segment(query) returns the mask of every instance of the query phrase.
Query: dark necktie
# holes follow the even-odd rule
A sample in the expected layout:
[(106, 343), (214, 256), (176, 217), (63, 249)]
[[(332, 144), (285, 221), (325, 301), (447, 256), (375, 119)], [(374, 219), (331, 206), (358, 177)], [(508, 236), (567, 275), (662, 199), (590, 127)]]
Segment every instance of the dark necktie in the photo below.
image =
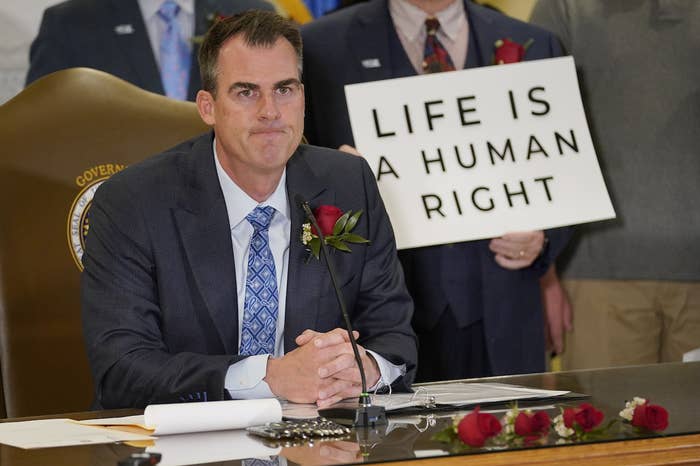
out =
[(424, 73), (433, 73), (447, 71), (454, 71), (455, 67), (447, 51), (437, 37), (437, 32), (440, 26), (439, 22), (434, 16), (426, 19), (425, 23), (427, 35), (424, 50), (424, 56), (422, 65)]

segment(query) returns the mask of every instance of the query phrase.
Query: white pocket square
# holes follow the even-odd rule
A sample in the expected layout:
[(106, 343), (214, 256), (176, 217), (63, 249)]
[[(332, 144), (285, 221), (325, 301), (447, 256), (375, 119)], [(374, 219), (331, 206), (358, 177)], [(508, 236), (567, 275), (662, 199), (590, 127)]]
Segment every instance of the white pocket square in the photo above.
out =
[(369, 58), (361, 61), (362, 66), (365, 68), (377, 68), (381, 67), (380, 59), (376, 58)]

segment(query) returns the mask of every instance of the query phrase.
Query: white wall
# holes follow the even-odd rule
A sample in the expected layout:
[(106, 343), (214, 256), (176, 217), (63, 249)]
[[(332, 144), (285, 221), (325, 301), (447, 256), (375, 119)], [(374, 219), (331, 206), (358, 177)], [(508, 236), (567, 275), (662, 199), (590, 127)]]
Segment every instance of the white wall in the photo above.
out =
[(18, 93), (23, 87), (29, 62), (28, 55), (31, 42), (37, 34), (43, 11), (47, 6), (59, 3), (59, 0), (0, 0), (0, 105)]

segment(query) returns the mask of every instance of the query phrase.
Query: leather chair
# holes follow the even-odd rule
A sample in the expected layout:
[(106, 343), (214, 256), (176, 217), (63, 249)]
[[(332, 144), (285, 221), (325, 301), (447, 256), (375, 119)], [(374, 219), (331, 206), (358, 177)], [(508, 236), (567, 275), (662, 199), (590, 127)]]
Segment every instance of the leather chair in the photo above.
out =
[(193, 103), (176, 101), (147, 92), (103, 72), (84, 68), (76, 68), (53, 73), (34, 83), (0, 108), (0, 275), (0, 366), (2, 377), (0, 389), (5, 417), (15, 417), (88, 410), (92, 398), (93, 388), (83, 342), (79, 299), (80, 259), (85, 236), (89, 230), (88, 212), (94, 192), (101, 182), (120, 169), (207, 130)]

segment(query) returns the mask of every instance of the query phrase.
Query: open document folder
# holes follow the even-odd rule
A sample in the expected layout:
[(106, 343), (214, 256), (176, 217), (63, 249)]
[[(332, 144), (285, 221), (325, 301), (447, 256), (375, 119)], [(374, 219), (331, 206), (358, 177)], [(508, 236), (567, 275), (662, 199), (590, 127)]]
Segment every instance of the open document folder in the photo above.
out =
[(569, 391), (537, 389), (514, 385), (498, 383), (450, 382), (414, 386), (414, 393), (400, 393), (388, 395), (378, 395), (374, 397), (374, 403), (384, 406), (388, 412), (402, 410), (409, 408), (434, 408), (438, 407), (453, 408), (459, 408), (480, 405), (500, 404), (525, 400), (550, 401), (551, 398), (560, 397), (569, 393)]
[[(372, 401), (375, 405), (384, 406), (388, 415), (397, 414), (409, 414), (448, 410), (465, 409), (479, 405), (484, 406), (498, 404), (503, 405), (513, 402), (550, 402), (572, 395), (575, 399), (584, 396), (579, 394), (572, 394), (568, 391), (538, 389), (509, 384), (495, 383), (465, 382), (449, 382), (420, 385), (413, 386), (414, 393), (377, 394), (372, 396)], [(283, 407), (283, 415), (287, 418), (308, 418), (316, 416), (316, 406), (285, 403)], [(340, 402), (340, 406), (357, 404), (357, 399)]]

